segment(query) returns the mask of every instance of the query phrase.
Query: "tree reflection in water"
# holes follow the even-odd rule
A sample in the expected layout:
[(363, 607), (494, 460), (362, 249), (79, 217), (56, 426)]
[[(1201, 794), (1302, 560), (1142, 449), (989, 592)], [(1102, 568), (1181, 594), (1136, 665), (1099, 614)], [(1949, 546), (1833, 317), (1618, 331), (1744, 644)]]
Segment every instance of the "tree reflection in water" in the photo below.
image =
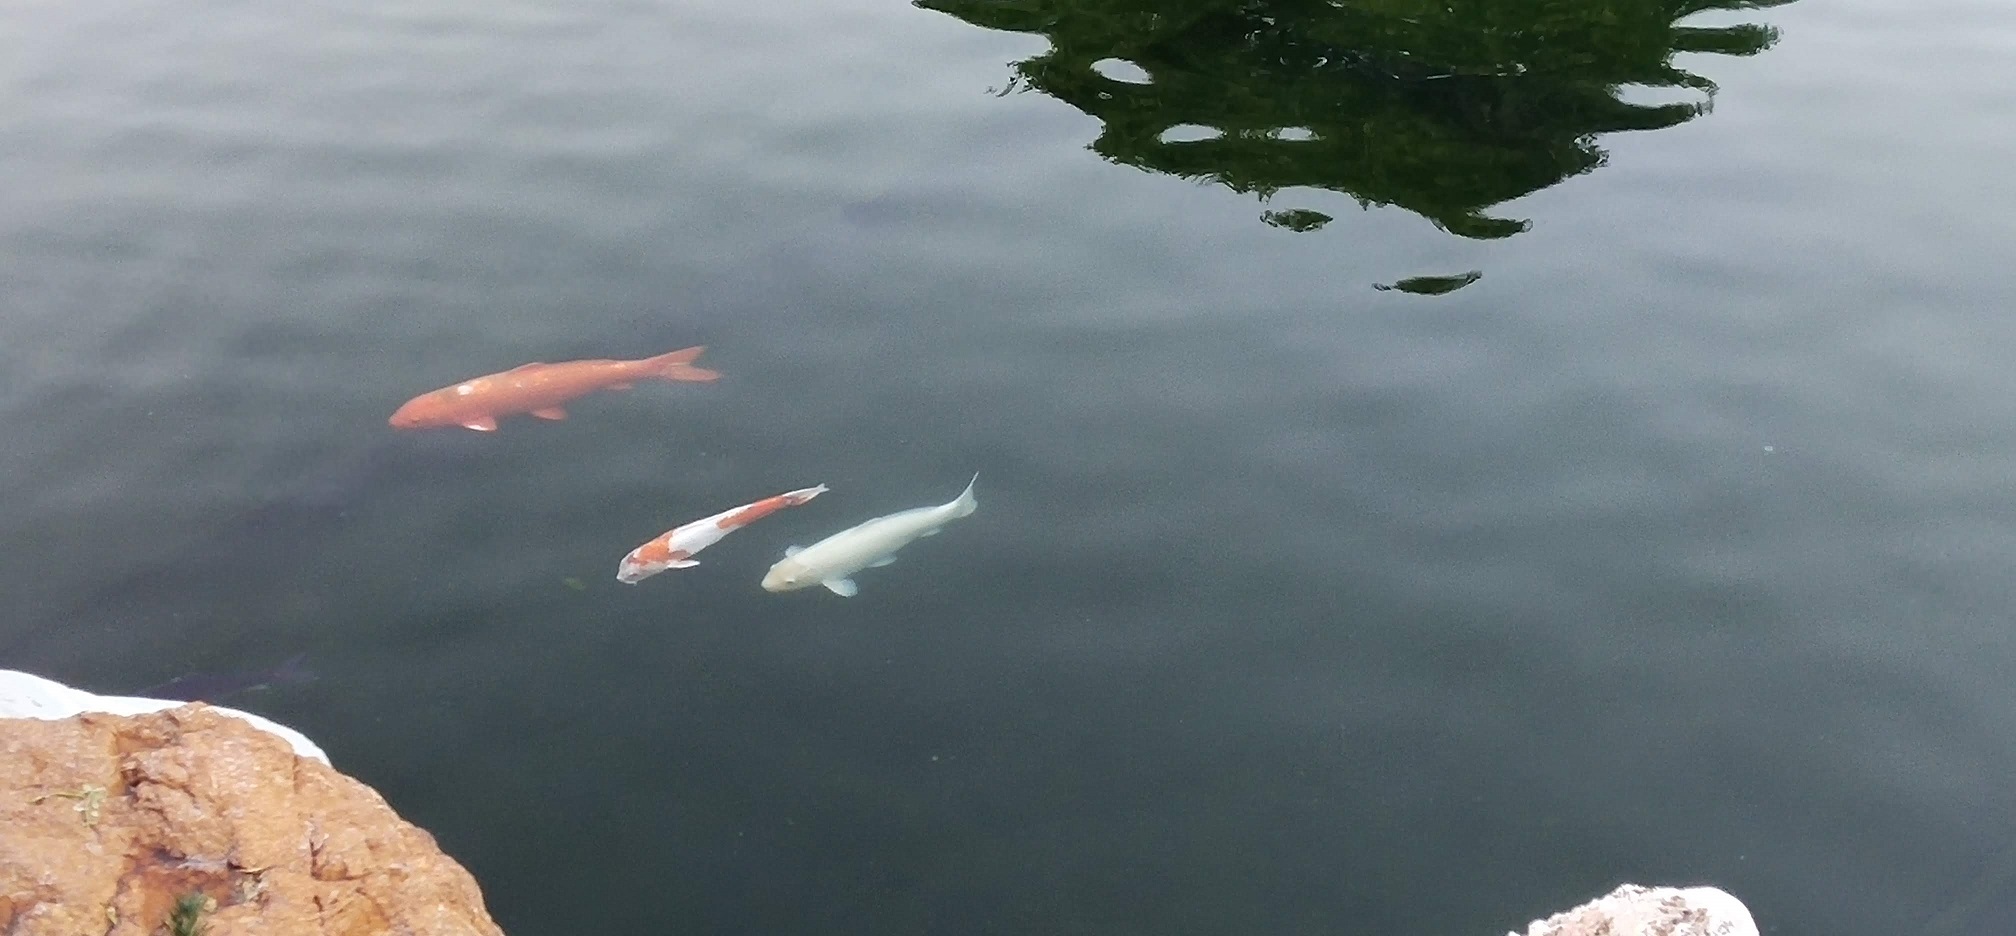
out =
[[(1052, 48), (1016, 65), (1011, 90), (1032, 88), (1057, 97), (1104, 123), (1092, 149), (1116, 163), (1218, 184), (1265, 199), (1286, 188), (1309, 187), (1344, 193), (1362, 204), (1402, 206), (1463, 237), (1502, 238), (1527, 230), (1531, 223), (1488, 215), (1486, 209), (1603, 165), (1607, 155), (1595, 142), (1599, 133), (1672, 127), (1708, 110), (1714, 82), (1672, 64), (1677, 52), (1755, 55), (1776, 42), (1776, 30), (1762, 25), (1684, 26), (1678, 22), (1699, 12), (1774, 7), (1792, 0), (914, 0), (915, 4), (987, 28), (1046, 35)], [(1631, 85), (1699, 94), (1698, 101), (1655, 104), (1627, 103), (1620, 90)], [(1328, 216), (1293, 209), (1267, 213), (1268, 222), (1294, 230), (1315, 230)]]

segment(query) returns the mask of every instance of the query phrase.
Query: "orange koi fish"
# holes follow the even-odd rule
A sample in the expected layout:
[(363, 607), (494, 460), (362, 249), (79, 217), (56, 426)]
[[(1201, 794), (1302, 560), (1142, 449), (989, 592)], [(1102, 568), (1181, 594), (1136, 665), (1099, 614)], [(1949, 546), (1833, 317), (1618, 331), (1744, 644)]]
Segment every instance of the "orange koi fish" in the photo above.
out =
[(530, 363), (505, 372), (475, 378), (416, 397), (401, 406), (390, 418), (390, 425), (399, 429), (458, 426), (480, 431), (496, 431), (497, 417), (525, 413), (550, 421), (567, 418), (562, 404), (602, 389), (627, 389), (633, 381), (649, 379), (703, 382), (717, 380), (720, 373), (692, 365), (705, 348), (696, 346), (641, 360), (582, 360), (557, 363)]
[(625, 556), (619, 565), (617, 580), (629, 585), (670, 568), (687, 568), (698, 564), (691, 556), (722, 539), (729, 533), (784, 508), (803, 504), (829, 489), (824, 484), (813, 487), (780, 494), (682, 525), (641, 545)]

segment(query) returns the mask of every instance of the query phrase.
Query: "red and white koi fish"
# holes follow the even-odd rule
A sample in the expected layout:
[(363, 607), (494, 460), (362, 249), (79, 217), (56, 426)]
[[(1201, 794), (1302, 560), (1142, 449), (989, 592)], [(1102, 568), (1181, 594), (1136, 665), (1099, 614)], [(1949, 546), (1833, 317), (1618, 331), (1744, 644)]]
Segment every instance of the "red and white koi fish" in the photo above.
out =
[(633, 381), (651, 379), (671, 381), (714, 381), (720, 373), (692, 365), (704, 350), (702, 345), (639, 360), (582, 360), (557, 363), (530, 363), (505, 372), (475, 378), (421, 395), (401, 406), (390, 418), (390, 425), (399, 429), (458, 426), (480, 431), (496, 431), (498, 417), (526, 412), (549, 421), (567, 418), (562, 404), (602, 389), (627, 389)]
[(803, 504), (829, 489), (823, 484), (770, 497), (685, 524), (647, 542), (630, 552), (619, 564), (617, 580), (630, 585), (666, 569), (691, 567), (698, 564), (691, 556), (722, 539), (729, 533), (784, 508)]

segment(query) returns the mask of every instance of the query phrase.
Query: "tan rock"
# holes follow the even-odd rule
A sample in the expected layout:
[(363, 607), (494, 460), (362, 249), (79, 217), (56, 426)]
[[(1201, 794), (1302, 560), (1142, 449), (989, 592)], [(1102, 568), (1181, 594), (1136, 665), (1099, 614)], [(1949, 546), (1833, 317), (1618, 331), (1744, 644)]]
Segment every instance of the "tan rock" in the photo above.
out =
[(215, 901), (216, 909), (204, 917), (210, 936), (500, 936), (469, 873), (440, 851), (430, 834), (400, 819), (376, 792), (315, 759), (297, 756), (284, 740), (198, 704), (142, 715), (85, 714), (61, 720), (0, 719), (0, 936), (151, 936), (158, 931), (177, 898), (201, 891)]

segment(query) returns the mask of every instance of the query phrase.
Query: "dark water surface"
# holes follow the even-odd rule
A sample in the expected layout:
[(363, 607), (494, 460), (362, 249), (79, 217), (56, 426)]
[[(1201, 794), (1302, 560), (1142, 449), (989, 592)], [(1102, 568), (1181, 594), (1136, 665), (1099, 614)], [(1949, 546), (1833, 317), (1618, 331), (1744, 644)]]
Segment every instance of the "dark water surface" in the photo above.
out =
[[(1106, 0), (383, 2), (32, 0), (0, 6), (0, 626), (0, 661), (99, 691), (132, 691), (190, 673), (258, 671), (301, 653), (318, 676), (233, 700), (304, 730), (472, 868), (510, 933), (1495, 934), (1624, 881), (1721, 884), (1750, 902), (1768, 933), (1864, 936), (2016, 933), (2016, 271), (2016, 8), (1988, 0), (1815, 0), (1732, 11), (1658, 0), (1123, 4)], [(565, 423), (511, 420), (497, 433), (393, 434), (384, 418), (409, 395), (531, 360), (644, 355), (701, 342), (725, 380), (585, 398)], [(977, 470), (980, 512), (862, 577), (859, 598), (756, 588), (778, 551), (878, 513), (947, 500)], [(723, 541), (694, 569), (620, 586), (615, 562), (651, 534), (750, 499), (822, 481), (833, 493)]]

